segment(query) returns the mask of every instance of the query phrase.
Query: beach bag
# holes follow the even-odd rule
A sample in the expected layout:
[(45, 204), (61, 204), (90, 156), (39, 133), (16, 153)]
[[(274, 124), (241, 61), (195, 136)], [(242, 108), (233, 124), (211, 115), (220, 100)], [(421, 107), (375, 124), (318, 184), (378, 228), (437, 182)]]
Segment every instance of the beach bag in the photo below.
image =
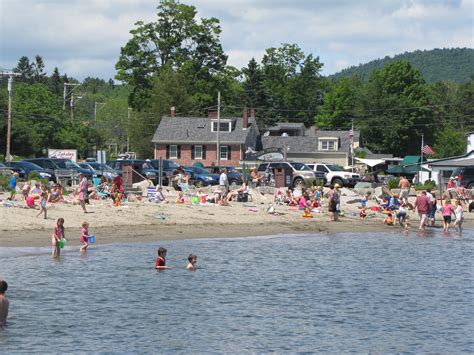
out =
[(237, 202), (248, 202), (248, 193), (240, 192), (239, 191), (237, 198)]

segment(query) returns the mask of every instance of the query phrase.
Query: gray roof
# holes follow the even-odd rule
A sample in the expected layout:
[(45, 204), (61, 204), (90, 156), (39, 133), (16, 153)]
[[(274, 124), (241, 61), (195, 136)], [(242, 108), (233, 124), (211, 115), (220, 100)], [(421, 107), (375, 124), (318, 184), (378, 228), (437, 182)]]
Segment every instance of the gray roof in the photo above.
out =
[[(335, 137), (339, 139), (339, 151), (349, 151), (350, 144), (349, 137), (349, 131), (327, 131), (315, 130), (315, 136), (291, 136), (287, 137), (275, 136), (265, 136), (261, 137), (263, 149), (274, 148), (282, 148), (285, 143), (291, 153), (309, 153), (318, 152), (318, 138)], [(354, 131), (354, 141), (357, 142), (360, 136), (360, 131)]]
[(451, 167), (474, 166), (474, 158), (467, 158), (469, 159), (457, 160), (447, 160), (432, 162), (428, 162), (426, 163), (430, 166)]
[[(211, 120), (216, 120), (206, 117), (173, 117), (163, 116), (159, 125), (155, 132), (152, 142), (157, 143), (202, 143), (215, 142), (217, 139), (217, 132), (211, 132)], [(246, 131), (242, 127), (242, 117), (234, 117), (230, 118), (222, 118), (222, 120), (232, 120), (233, 124), (233, 128), (231, 132), (220, 132), (220, 142), (224, 144), (246, 144), (250, 140), (254, 140), (258, 134), (258, 128), (255, 119), (250, 117), (248, 119), (248, 127)]]
[(287, 129), (304, 129), (304, 125), (303, 123), (285, 122), (280, 122), (275, 125), (276, 126), (268, 127), (267, 130), (270, 131), (277, 131)]

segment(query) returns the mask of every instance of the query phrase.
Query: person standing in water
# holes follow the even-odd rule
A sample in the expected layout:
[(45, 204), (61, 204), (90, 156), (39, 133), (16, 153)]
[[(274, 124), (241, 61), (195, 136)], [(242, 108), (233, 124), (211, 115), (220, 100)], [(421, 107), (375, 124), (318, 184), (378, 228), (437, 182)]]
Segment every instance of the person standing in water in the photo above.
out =
[(60, 243), (61, 239), (65, 239), (64, 224), (64, 219), (60, 217), (57, 221), (56, 225), (54, 228), (52, 236), (52, 256), (55, 257), (59, 257), (60, 255)]
[(6, 321), (8, 316), (9, 308), (9, 302), (5, 294), (8, 288), (8, 285), (6, 281), (2, 280), (0, 280), (0, 327), (6, 325)]
[(188, 261), (187, 270), (193, 271), (197, 269), (196, 268), (197, 256), (193, 254), (190, 254), (188, 257)]
[(162, 247), (161, 246), (158, 250), (158, 256), (156, 260), (155, 267), (158, 270), (171, 269), (171, 267), (167, 266), (166, 265), (166, 259), (167, 249)]

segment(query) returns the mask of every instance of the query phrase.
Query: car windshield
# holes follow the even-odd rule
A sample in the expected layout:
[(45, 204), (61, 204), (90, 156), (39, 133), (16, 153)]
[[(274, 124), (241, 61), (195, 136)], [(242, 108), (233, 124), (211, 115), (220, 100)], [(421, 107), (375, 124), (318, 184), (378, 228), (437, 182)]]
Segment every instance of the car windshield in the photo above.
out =
[(41, 170), (43, 169), (38, 165), (33, 163), (27, 162), (22, 162), (15, 164), (21, 167), (25, 167), (30, 169)]
[(307, 170), (311, 170), (307, 165), (302, 163), (297, 163), (297, 162), (295, 163), (290, 163), (291, 167), (292, 165), (294, 169), (298, 171)]
[(192, 169), (195, 173), (200, 174), (208, 174), (210, 173), (206, 170), (202, 168), (198, 167), (190, 167), (190, 169)]
[(334, 171), (345, 171), (343, 167), (339, 165), (335, 164), (328, 164), (327, 166), (329, 170)]
[(452, 173), (451, 176), (453, 177), (461, 175), (463, 175), (462, 172), (462, 168), (458, 168), (460, 167), (456, 168), (455, 169)]
[(61, 168), (70, 169), (81, 169), (81, 167), (72, 161), (68, 160), (64, 160), (62, 161), (57, 161), (57, 165)]
[(6, 166), (4, 164), (0, 163), (0, 167), (5, 168)]

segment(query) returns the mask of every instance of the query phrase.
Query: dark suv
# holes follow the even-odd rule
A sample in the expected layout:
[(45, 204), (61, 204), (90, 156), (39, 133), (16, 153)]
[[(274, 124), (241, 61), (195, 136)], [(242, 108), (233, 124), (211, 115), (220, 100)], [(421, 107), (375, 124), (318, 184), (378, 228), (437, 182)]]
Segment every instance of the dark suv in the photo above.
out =
[(24, 159), (24, 161), (32, 163), (37, 165), (45, 169), (54, 171), (56, 176), (62, 175), (57, 171), (61, 171), (70, 170), (75, 174), (82, 173), (87, 179), (91, 179), (95, 175), (91, 171), (82, 168), (77, 164), (69, 159), (55, 158), (34, 158), (30, 159)]
[(474, 189), (474, 166), (468, 166), (464, 167), (459, 167), (454, 170), (451, 175), (451, 177), (456, 177), (458, 178), (461, 185), (469, 189)]

